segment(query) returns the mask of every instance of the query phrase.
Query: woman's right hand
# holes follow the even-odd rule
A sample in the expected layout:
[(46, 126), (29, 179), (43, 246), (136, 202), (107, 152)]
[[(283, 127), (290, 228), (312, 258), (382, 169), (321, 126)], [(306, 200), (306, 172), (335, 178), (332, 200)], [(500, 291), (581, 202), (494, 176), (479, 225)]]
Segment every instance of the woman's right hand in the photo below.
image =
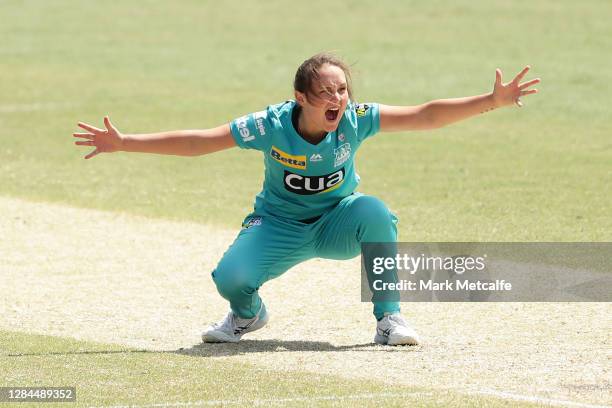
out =
[(79, 127), (89, 132), (86, 133), (74, 133), (73, 136), (79, 138), (88, 139), (84, 141), (76, 141), (75, 144), (82, 146), (92, 146), (96, 148), (83, 158), (87, 159), (91, 158), (100, 153), (108, 153), (120, 151), (123, 145), (124, 136), (112, 125), (108, 116), (104, 116), (104, 120), (105, 130), (97, 128), (82, 122), (77, 123)]

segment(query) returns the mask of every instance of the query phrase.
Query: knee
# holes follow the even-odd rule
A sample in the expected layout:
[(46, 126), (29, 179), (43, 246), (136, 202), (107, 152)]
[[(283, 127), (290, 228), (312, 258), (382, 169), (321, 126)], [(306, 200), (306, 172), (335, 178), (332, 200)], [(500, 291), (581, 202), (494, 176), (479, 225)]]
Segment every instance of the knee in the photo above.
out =
[(395, 216), (390, 211), (384, 202), (376, 197), (367, 195), (356, 197), (353, 204), (355, 212), (355, 216), (363, 222), (366, 223), (370, 223), (378, 225), (385, 224), (394, 224), (396, 220)]
[(253, 293), (258, 289), (256, 280), (253, 277), (253, 271), (243, 262), (235, 262), (222, 260), (217, 267), (212, 273), (213, 280), (219, 293), (228, 300), (242, 295), (249, 295)]
[(397, 218), (393, 215), (384, 202), (375, 197), (365, 195), (356, 198), (354, 203), (355, 209), (354, 215), (359, 221), (357, 233), (357, 240), (360, 242), (391, 242), (397, 240)]

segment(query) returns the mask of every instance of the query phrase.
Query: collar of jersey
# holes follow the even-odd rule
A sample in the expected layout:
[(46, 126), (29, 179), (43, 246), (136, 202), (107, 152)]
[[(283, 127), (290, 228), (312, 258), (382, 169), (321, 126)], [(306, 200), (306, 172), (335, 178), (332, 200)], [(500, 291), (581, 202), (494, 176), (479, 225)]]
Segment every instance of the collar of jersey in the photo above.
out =
[(289, 125), (292, 135), (298, 139), (299, 139), (301, 144), (308, 147), (313, 148), (317, 148), (322, 145), (323, 142), (328, 140), (336, 131), (328, 132), (326, 136), (320, 140), (317, 144), (310, 143), (301, 136), (294, 127), (292, 118), (293, 114), (293, 109), (297, 108), (297, 102), (290, 100), (293, 102), (293, 106), (289, 115)]

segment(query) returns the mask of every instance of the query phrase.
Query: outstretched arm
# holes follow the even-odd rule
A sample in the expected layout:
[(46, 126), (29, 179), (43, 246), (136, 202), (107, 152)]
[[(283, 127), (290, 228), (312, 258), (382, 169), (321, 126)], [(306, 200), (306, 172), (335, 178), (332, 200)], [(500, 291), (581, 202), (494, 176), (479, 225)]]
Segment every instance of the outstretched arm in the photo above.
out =
[(83, 158), (88, 159), (100, 153), (108, 153), (120, 151), (149, 153), (186, 156), (194, 156), (206, 154), (230, 148), (236, 145), (231, 133), (229, 124), (206, 130), (183, 130), (149, 134), (123, 134), (116, 129), (107, 116), (104, 120), (105, 129), (100, 129), (79, 121), (78, 126), (87, 131), (87, 133), (74, 133), (73, 137), (85, 139), (74, 142), (76, 145), (89, 146), (96, 148)]
[(522, 104), (520, 97), (538, 92), (537, 89), (526, 89), (540, 82), (539, 78), (522, 83), (519, 83), (531, 67), (527, 66), (508, 84), (502, 83), (502, 73), (500, 69), (496, 69), (496, 77), (493, 92), (476, 96), (460, 98), (435, 100), (421, 105), (413, 106), (396, 106), (380, 105), (380, 131), (400, 131), (434, 129), (498, 108), (515, 104), (521, 108)]

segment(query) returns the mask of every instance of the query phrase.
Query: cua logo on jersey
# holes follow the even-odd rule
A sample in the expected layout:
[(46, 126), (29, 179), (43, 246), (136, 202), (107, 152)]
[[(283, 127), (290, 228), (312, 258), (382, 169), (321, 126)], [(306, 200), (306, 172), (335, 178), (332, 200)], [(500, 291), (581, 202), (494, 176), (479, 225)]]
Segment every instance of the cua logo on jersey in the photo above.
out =
[(299, 156), (287, 154), (273, 145), (270, 152), (271, 157), (275, 160), (288, 167), (290, 167), (303, 170), (306, 169), (306, 155)]
[(351, 153), (351, 147), (349, 143), (346, 143), (333, 150), (335, 151), (334, 152), (335, 158), (334, 163), (334, 167), (337, 167), (341, 165), (347, 161), (350, 157)]
[(343, 183), (346, 169), (342, 168), (339, 170), (329, 174), (318, 176), (305, 176), (289, 172), (290, 171), (285, 170), (284, 175), (284, 181), (285, 189), (291, 192), (302, 195), (310, 195), (329, 192), (339, 187)]
[(367, 111), (370, 107), (369, 105), (365, 104), (360, 104), (355, 107), (355, 110), (358, 117), (362, 117), (365, 116)]
[(238, 129), (240, 135), (245, 143), (251, 141), (255, 139), (255, 136), (251, 134), (249, 129), (248, 128), (247, 123), (248, 117), (244, 116), (237, 119), (236, 120), (236, 125)]

